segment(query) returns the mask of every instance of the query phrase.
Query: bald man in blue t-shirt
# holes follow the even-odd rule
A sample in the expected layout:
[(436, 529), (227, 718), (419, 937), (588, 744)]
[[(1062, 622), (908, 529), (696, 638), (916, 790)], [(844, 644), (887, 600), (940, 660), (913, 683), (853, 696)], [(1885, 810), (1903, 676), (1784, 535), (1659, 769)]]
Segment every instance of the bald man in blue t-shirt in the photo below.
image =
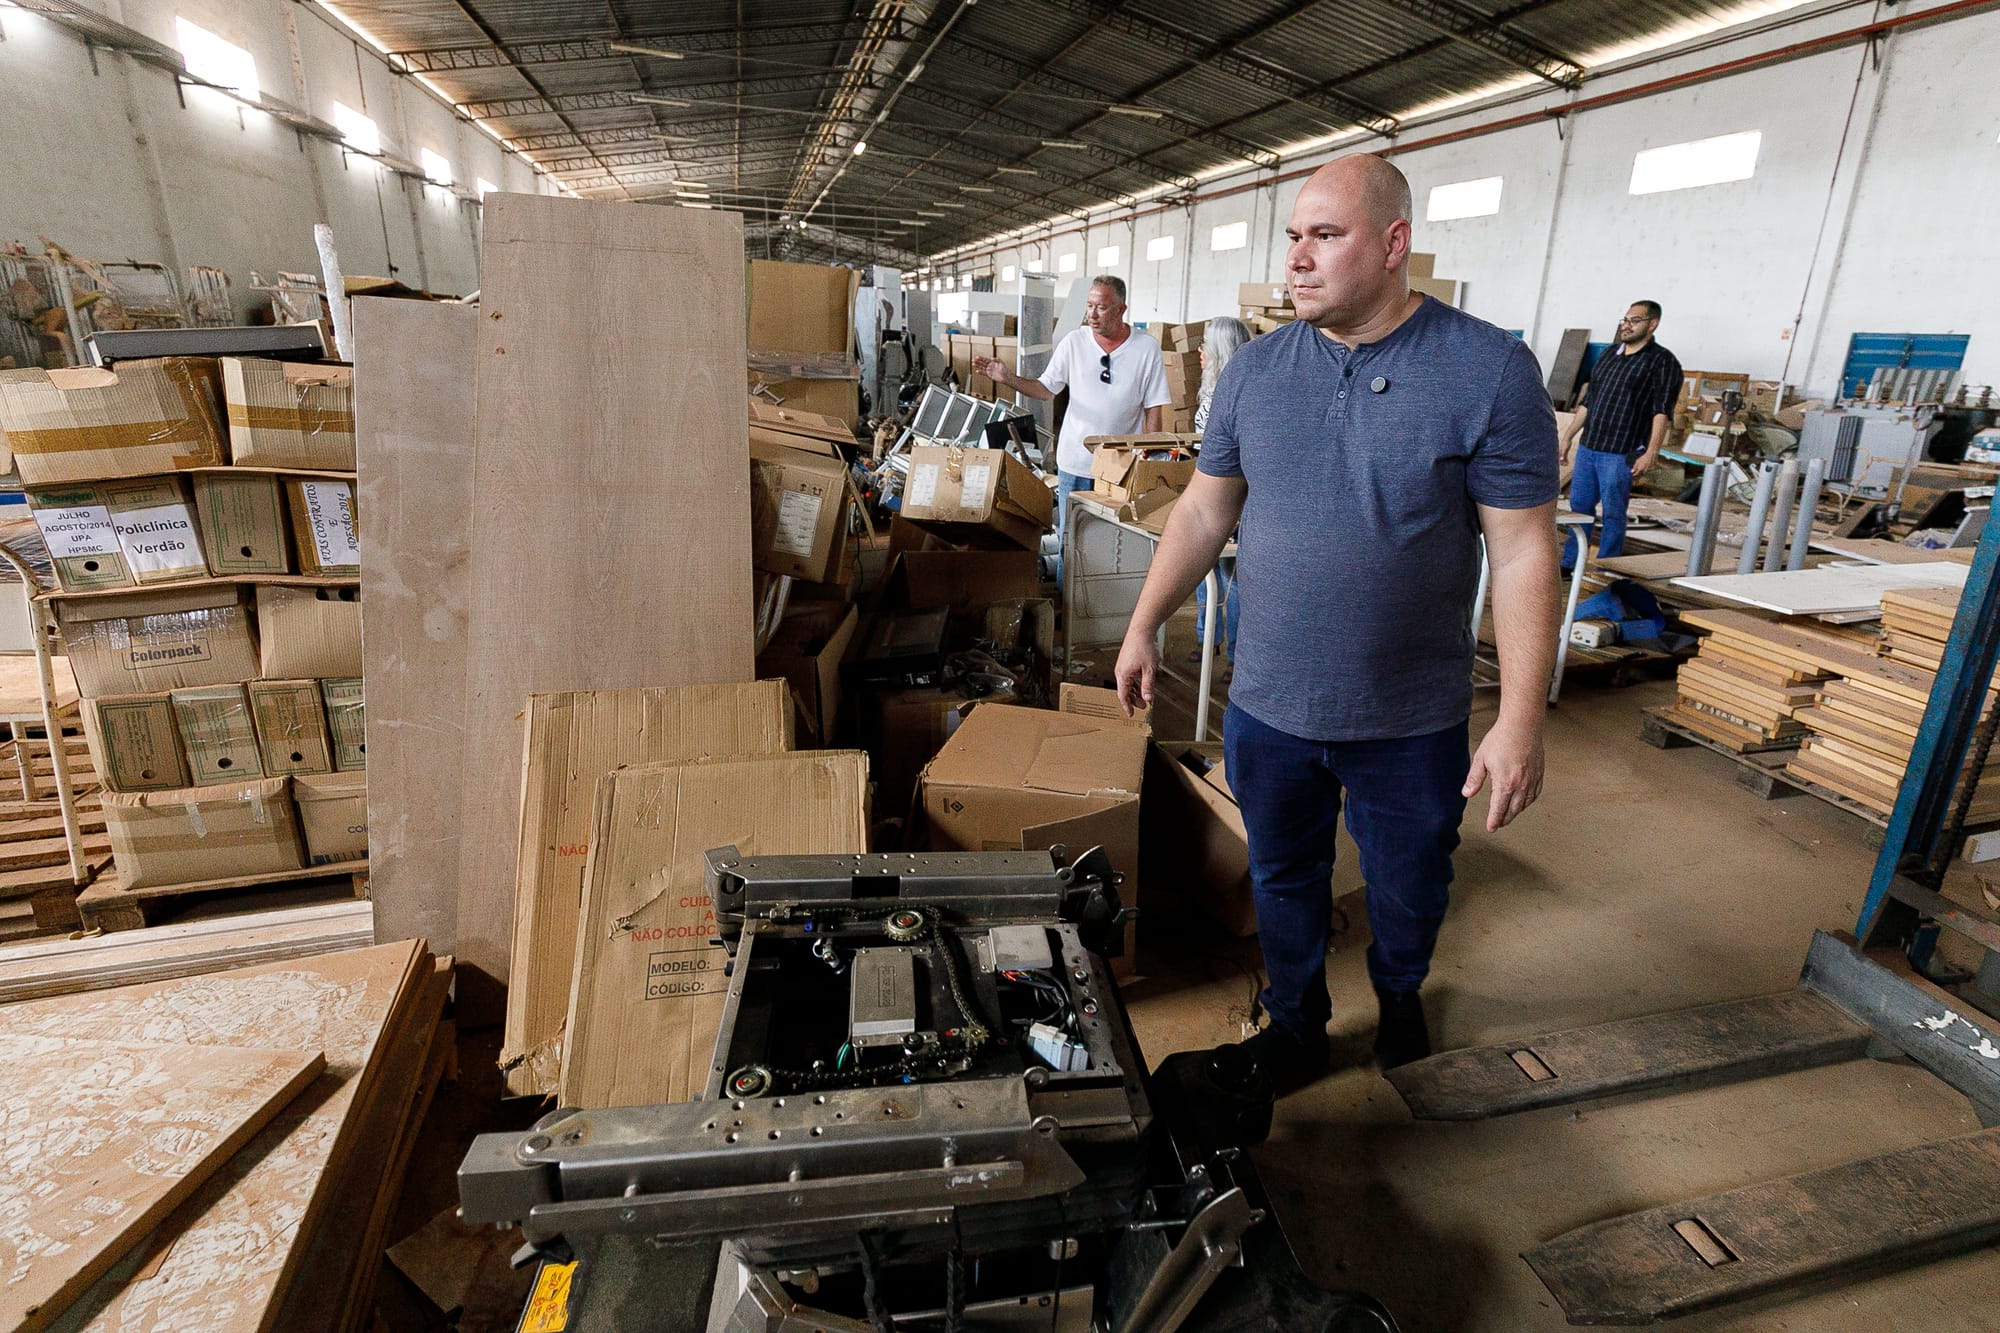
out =
[[(1127, 709), (1151, 703), (1159, 627), (1183, 604), (1242, 520), (1237, 572), (1244, 607), (1225, 729), (1225, 767), (1245, 821), (1267, 986), (1260, 998), (1270, 1024), (1244, 1043), (1284, 1088), (1325, 1072), (1331, 1009), (1325, 978), (1336, 828), (1343, 804), (1360, 856), (1373, 939), (1366, 960), (1379, 1003), (1376, 1060), (1384, 1070), (1430, 1054), (1419, 991), (1443, 920), (1465, 802), (1491, 780), (1487, 829), (1502, 828), (1538, 797), (1543, 775), (1542, 723), (1556, 640), (1557, 559), (1553, 523), (1558, 480), (1556, 426), (1535, 359), (1519, 338), (1408, 289), (1410, 191), (1403, 174), (1381, 157), (1354, 154), (1323, 166), (1300, 193), (1288, 227), (1287, 270), (1297, 322), (1252, 341), (1232, 359), (1215, 391), (1196, 477), (1177, 504), (1152, 563), (1115, 668)], [(1499, 716), (1468, 760), (1473, 632), (1470, 621), (1484, 535), (1502, 675)]]

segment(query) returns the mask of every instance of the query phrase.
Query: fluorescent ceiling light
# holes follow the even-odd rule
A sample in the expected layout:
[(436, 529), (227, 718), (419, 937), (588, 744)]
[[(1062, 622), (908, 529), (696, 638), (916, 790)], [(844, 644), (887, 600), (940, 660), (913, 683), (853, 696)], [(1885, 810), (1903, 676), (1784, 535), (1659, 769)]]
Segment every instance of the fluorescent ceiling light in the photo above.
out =
[(633, 102), (682, 108), (688, 108), (693, 104), (689, 101), (639, 93), (631, 93), (627, 95)]
[(998, 167), (993, 169), (998, 174), (1012, 174), (1034, 176), (1038, 176), (1039, 172), (1031, 168), (1021, 167)]
[(1121, 105), (1110, 105), (1104, 109), (1109, 113), (1157, 120), (1164, 118), (1166, 113), (1161, 110), (1137, 106)]
[(941, 201), (936, 201), (938, 207), (950, 209), (965, 209), (970, 207), (969, 203), (962, 201)]
[(936, 218), (941, 218), (947, 215), (938, 212), (923, 210), (918, 210), (917, 216)]
[(961, 192), (982, 193), (994, 193), (994, 187), (973, 185), (961, 185), (957, 187)]
[(853, 156), (860, 156), (867, 150), (867, 144), (865, 140), (857, 140), (853, 145), (852, 150)]
[(710, 209), (714, 206), (710, 203), (704, 202), (683, 200), (678, 206), (689, 208)]
[(1069, 140), (1046, 140), (1045, 147), (1081, 150), (1088, 150), (1092, 146), (1079, 141)]
[(615, 51), (672, 60), (685, 60), (686, 54), (679, 51), (636, 44), (616, 42), (606, 42), (608, 48)]

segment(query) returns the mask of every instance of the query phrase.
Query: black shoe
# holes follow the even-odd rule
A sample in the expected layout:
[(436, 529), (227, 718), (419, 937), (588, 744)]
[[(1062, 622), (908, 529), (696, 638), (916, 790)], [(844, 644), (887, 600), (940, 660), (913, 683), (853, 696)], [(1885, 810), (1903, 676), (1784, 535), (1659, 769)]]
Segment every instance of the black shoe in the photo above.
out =
[(1320, 1078), (1328, 1071), (1329, 1045), (1322, 1032), (1317, 1043), (1306, 1040), (1273, 1023), (1239, 1043), (1235, 1049), (1251, 1058), (1269, 1077), (1274, 1091), (1279, 1095), (1294, 1091)]
[(1397, 992), (1376, 987), (1380, 1015), (1374, 1049), (1378, 1069), (1385, 1071), (1428, 1057), (1432, 1052), (1421, 998), (1417, 991)]

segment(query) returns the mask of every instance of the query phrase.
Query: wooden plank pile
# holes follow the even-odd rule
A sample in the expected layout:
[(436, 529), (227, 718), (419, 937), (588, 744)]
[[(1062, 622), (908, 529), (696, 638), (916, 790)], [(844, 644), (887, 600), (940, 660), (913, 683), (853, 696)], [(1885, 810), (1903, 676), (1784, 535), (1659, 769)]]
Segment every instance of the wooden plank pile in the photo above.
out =
[(1672, 718), (1689, 729), (1736, 752), (1745, 753), (1796, 746), (1805, 738), (1806, 728), (1795, 715), (1813, 702), (1818, 687), (1831, 673), (1760, 631), (1765, 622), (1729, 612), (1717, 612), (1712, 618), (1693, 618), (1707, 633), (1695, 657), (1682, 664), (1676, 677), (1678, 695)]
[[(0, 1303), (0, 1326), (133, 1330), (365, 1329), (392, 1209), (418, 1125), (455, 1044), (442, 1018), (449, 966), (416, 940), (216, 972), (96, 989), (98, 972), (82, 966), (61, 977), (42, 967), (28, 998), (0, 1009), (8, 1085), (0, 1094), (11, 1149), (0, 1175), (9, 1272)], [(163, 940), (160, 958), (109, 960), (108, 971), (142, 975), (191, 951)], [(228, 952), (212, 937), (192, 952)], [(121, 956), (140, 946), (122, 941), (108, 949)]]

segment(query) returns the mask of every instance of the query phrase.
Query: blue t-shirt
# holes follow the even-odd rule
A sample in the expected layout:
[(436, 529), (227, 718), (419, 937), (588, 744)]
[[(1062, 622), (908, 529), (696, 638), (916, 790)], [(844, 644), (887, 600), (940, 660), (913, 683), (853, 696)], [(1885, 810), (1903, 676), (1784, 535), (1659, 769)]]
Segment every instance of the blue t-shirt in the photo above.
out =
[(1200, 471), (1248, 480), (1237, 564), (1241, 610), (1231, 701), (1265, 724), (1307, 739), (1338, 741), (1400, 738), (1441, 730), (1469, 717), (1474, 643), (1470, 619), (1479, 566), (1477, 505), (1523, 509), (1553, 502), (1558, 492), (1558, 434), (1537, 363), (1524, 341), (1427, 296), (1419, 309), (1384, 339), (1351, 350), (1301, 320), (1249, 342), (1229, 361), (1215, 391), (1199, 456)]

